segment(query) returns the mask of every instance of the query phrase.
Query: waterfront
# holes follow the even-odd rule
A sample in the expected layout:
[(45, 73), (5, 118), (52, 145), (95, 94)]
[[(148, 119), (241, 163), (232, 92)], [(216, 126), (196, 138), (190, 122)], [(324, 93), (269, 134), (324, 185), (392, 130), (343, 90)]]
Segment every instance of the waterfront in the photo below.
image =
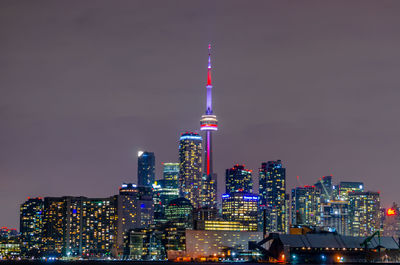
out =
[[(3, 260), (5, 261), (0, 261), (2, 265), (3, 264), (7, 264), (11, 265), (15, 264), (22, 265), (20, 264), (37, 265), (43, 265), (47, 264), (60, 265), (93, 265), (108, 264), (112, 263), (114, 265), (127, 265), (131, 264), (136, 265), (140, 264), (151, 265), (158, 265), (162, 263), (164, 265), (173, 265), (177, 264), (186, 265), (214, 265), (218, 263), (214, 262), (182, 262), (160, 261), (133, 261), (101, 260), (102, 261), (96, 260), (91, 260), (69, 261), (56, 261), (22, 260), (18, 261), (8, 260)], [(349, 263), (343, 262), (342, 264), (350, 265), (363, 264), (377, 264), (375, 265), (383, 264), (400, 264), (398, 263), (367, 263), (369, 262), (361, 263), (353, 263), (355, 262)], [(266, 264), (292, 264), (290, 263), (278, 263), (258, 262), (260, 263), (254, 262), (242, 262), (249, 265)], [(297, 265), (314, 264), (340, 264), (338, 263), (292, 263)], [(238, 262), (222, 262), (225, 264), (238, 264)]]

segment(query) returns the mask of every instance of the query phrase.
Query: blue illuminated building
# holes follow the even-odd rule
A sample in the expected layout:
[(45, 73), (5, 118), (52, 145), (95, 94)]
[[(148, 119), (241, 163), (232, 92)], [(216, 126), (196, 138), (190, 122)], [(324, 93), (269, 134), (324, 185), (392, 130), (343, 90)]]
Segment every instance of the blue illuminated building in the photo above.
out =
[(155, 156), (153, 152), (147, 152), (139, 151), (138, 154), (138, 185), (140, 186), (144, 186), (151, 187), (155, 180)]

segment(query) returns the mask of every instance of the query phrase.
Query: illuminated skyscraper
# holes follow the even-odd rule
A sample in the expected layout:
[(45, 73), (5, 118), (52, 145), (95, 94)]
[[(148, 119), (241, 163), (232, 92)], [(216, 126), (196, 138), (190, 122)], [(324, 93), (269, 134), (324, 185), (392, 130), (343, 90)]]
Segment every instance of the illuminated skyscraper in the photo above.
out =
[(348, 201), (349, 199), (348, 195), (352, 192), (363, 192), (364, 190), (364, 186), (363, 182), (340, 182), (339, 185), (339, 200), (341, 200)]
[(347, 201), (335, 201), (331, 200), (321, 205), (321, 225), (325, 227), (334, 228), (337, 233), (343, 235), (349, 235), (349, 205)]
[(252, 186), (253, 187), (251, 170), (247, 169), (246, 170), (244, 165), (235, 164), (232, 168), (226, 169), (226, 193), (228, 194), (236, 192), (240, 192), (251, 193), (253, 192)]
[(82, 250), (82, 255), (88, 257), (112, 257), (112, 251), (116, 248), (117, 228), (117, 202), (116, 197), (110, 197), (108, 198), (86, 198), (82, 200), (82, 231), (80, 235), (82, 244), (81, 246)]
[(166, 222), (165, 215), (165, 209), (168, 204), (171, 200), (179, 198), (179, 163), (162, 163), (163, 167), (163, 179), (156, 181), (153, 185), (153, 191), (154, 213), (154, 221), (157, 223), (162, 223)]
[(43, 225), (44, 205), (43, 198), (27, 198), (29, 199), (20, 206), (20, 231), (22, 239), (22, 252), (24, 253), (32, 249), (40, 250), (42, 239)]
[(365, 192), (355, 191), (348, 193), (349, 203), (349, 214), (350, 234), (353, 236), (369, 236), (371, 235), (380, 228), (380, 197), (378, 192), (370, 192), (372, 191)]
[(45, 197), (44, 200), (43, 232), (42, 237), (43, 248), (41, 249), (45, 252), (63, 254), (64, 241), (66, 228), (65, 218), (66, 206), (66, 202), (64, 197)]
[(164, 188), (173, 188), (178, 189), (179, 187), (179, 163), (162, 163), (163, 167), (163, 179), (157, 182)]
[(223, 219), (227, 221), (237, 221), (242, 223), (248, 226), (250, 231), (257, 231), (258, 204), (259, 196), (251, 193), (236, 192), (229, 194), (222, 194), (222, 211)]
[(179, 190), (180, 189), (176, 188), (165, 187), (165, 183), (161, 179), (160, 181), (156, 181), (153, 185), (152, 191), (153, 191), (154, 214), (154, 219), (155, 223), (164, 223), (167, 221), (165, 217), (165, 209), (170, 201), (171, 201), (178, 198), (179, 196)]
[(282, 165), (281, 159), (276, 161), (268, 161), (267, 163), (263, 163), (259, 171), (259, 183), (260, 205), (260, 210), (265, 212), (266, 217), (265, 224), (266, 231), (271, 232), (285, 232), (288, 230), (287, 223), (289, 209), (286, 208), (286, 169)]
[(118, 246), (120, 249), (123, 244), (123, 237), (128, 230), (132, 229), (149, 227), (153, 222), (153, 214), (154, 210), (153, 205), (152, 188), (143, 186), (139, 187), (134, 184), (128, 183), (124, 183), (119, 190), (118, 201)]
[(202, 137), (198, 133), (190, 132), (186, 132), (181, 135), (179, 143), (179, 158), (180, 162), (179, 167), (179, 184), (180, 192), (181, 196), (189, 200), (194, 208), (198, 208), (202, 206), (201, 201), (202, 175)]
[(138, 186), (144, 186), (151, 187), (155, 180), (155, 156), (153, 152), (147, 152), (139, 151), (138, 154)]
[(292, 212), (291, 216), (292, 220), (292, 224), (297, 225), (308, 225), (315, 226), (320, 224), (320, 191), (314, 186), (304, 186), (302, 187), (297, 187), (292, 190)]
[(217, 175), (213, 171), (213, 162), (212, 155), (213, 157), (212, 142), (212, 132), (218, 130), (218, 121), (216, 115), (213, 114), (212, 103), (212, 91), (211, 72), (212, 68), (211, 63), (211, 45), (209, 45), (208, 50), (208, 58), (207, 79), (207, 83), (206, 87), (207, 91), (206, 110), (205, 115), (202, 115), (200, 122), (200, 129), (206, 133), (205, 142), (205, 149), (204, 147), (205, 155), (204, 172), (202, 188), (202, 206), (214, 208), (217, 200)]
[(117, 232), (117, 205), (115, 197), (101, 198), (92, 198), (64, 196), (66, 197), (48, 197), (44, 198), (44, 208), (42, 246), (43, 253), (57, 253), (66, 256), (81, 256), (100, 257), (111, 256), (111, 252), (115, 247)]

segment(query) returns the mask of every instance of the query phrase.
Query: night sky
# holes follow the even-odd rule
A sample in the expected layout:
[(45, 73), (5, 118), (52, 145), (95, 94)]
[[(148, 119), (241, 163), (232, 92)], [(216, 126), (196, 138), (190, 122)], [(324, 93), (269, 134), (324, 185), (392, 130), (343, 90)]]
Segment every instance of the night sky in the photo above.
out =
[(214, 164), (219, 177), (219, 193), (223, 192), (225, 169), (237, 163), (242, 163), (256, 172), (261, 163), (270, 160), (282, 159), (287, 167), (287, 191), (297, 184), (296, 175), (303, 185), (315, 183), (320, 176), (333, 174), (335, 181), (364, 181), (368, 190), (381, 191), (383, 206), (389, 206), (393, 201), (400, 202), (399, 188), (400, 142), (400, 29), (400, 2), (396, 1), (249, 1), (18, 1), (0, 1), (0, 226), (19, 227), (19, 206), (27, 197), (75, 195), (102, 197), (114, 195), (122, 182), (136, 182), (137, 150), (146, 150), (156, 152), (157, 178), (161, 177), (161, 162), (176, 162), (178, 158), (178, 139), (181, 132), (199, 129), (199, 118), (205, 112), (207, 49), (209, 41), (213, 46), (214, 113), (219, 117), (220, 130), (214, 136)]

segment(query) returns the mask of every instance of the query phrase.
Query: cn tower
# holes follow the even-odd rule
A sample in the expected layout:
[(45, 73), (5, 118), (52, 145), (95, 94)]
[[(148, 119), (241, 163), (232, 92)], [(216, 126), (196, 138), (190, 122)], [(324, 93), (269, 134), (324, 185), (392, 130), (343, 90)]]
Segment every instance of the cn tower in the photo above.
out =
[(216, 115), (213, 114), (212, 103), (212, 89), (211, 72), (212, 68), (211, 63), (211, 44), (209, 44), (208, 49), (208, 60), (207, 79), (207, 83), (206, 87), (207, 91), (206, 108), (205, 115), (202, 115), (200, 122), (200, 130), (206, 132), (204, 151), (205, 149), (204, 169), (204, 173), (210, 185), (214, 187), (210, 195), (215, 198), (209, 198), (211, 205), (216, 198), (216, 183), (217, 181), (216, 176), (213, 172), (213, 161), (212, 157), (213, 153), (212, 148), (212, 133), (218, 130), (218, 121)]

